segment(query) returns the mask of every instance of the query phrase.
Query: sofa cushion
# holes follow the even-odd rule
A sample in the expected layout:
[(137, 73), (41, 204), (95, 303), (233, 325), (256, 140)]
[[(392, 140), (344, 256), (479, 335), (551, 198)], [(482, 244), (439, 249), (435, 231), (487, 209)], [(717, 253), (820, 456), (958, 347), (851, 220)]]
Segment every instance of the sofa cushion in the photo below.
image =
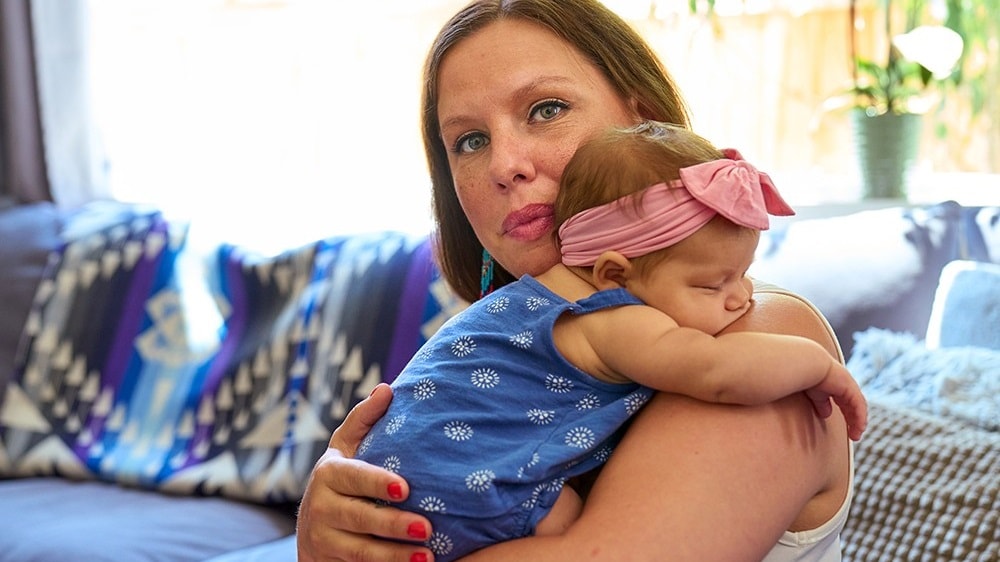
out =
[(964, 260), (956, 260), (946, 265), (942, 271), (933, 304), (926, 339), (928, 348), (963, 346), (976, 346), (1000, 350), (1000, 264), (987, 263)]
[(893, 406), (871, 399), (868, 431), (855, 448), (856, 471), (854, 500), (842, 535), (845, 561), (895, 561), (924, 560), (975, 561), (1000, 560), (1000, 433), (985, 430), (951, 418), (936, 416), (904, 406)]
[(854, 333), (872, 326), (913, 333), (920, 338), (924, 337), (940, 273), (945, 264), (956, 259), (991, 261), (1000, 255), (1000, 236), (994, 219), (1000, 212), (997, 207), (963, 207), (952, 200), (929, 206), (885, 208), (826, 218), (798, 220), (780, 224), (762, 234), (757, 257), (750, 271), (752, 275), (800, 294), (815, 304), (830, 321), (846, 355), (850, 357)]
[(0, 389), (4, 389), (14, 370), (15, 357), (21, 336), (37, 287), (45, 272), (50, 253), (61, 245), (60, 233), (62, 218), (57, 208), (52, 203), (37, 203), (10, 207), (0, 210), (0, 293), (0, 383)]
[(210, 559), (204, 562), (292, 562), (296, 560), (297, 552), (296, 537), (292, 535), (266, 543), (227, 553)]
[(275, 256), (258, 256), (228, 245), (217, 255), (214, 292), (224, 316), (224, 334), (219, 351), (198, 390), (196, 434), (203, 447), (193, 442), (192, 453), (161, 486), (179, 493), (219, 491), (227, 496), (262, 502), (283, 502), (300, 498), (314, 463), (327, 446), (330, 435), (351, 408), (379, 382), (392, 380), (424, 341), (450, 314), (455, 302), (434, 267), (428, 237), (384, 232), (336, 237)]
[[(69, 560), (93, 562), (128, 562), (161, 560), (174, 562), (199, 561), (228, 552), (237, 551), (290, 535), (295, 531), (293, 509), (276, 509), (221, 498), (177, 497), (95, 481), (79, 482), (55, 478), (31, 478), (1, 481), (0, 489), (0, 562), (61, 562)], [(293, 549), (287, 561), (295, 560)]]

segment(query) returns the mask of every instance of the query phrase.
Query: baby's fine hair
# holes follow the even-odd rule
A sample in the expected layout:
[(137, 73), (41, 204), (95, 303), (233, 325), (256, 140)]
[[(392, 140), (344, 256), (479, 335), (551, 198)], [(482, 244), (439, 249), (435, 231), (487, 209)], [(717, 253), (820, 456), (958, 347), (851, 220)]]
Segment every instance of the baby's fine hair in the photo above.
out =
[(608, 129), (582, 144), (564, 169), (561, 187), (555, 202), (554, 217), (557, 228), (570, 217), (584, 210), (604, 204), (643, 190), (653, 185), (679, 179), (679, 169), (725, 157), (723, 153), (707, 140), (685, 128), (655, 121), (647, 121), (633, 127)]

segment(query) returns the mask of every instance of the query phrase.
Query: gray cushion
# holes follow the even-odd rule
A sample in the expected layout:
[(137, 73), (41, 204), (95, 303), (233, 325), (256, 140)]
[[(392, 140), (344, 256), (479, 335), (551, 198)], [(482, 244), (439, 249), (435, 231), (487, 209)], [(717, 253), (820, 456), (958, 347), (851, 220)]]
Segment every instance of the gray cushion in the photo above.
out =
[(929, 206), (886, 208), (827, 218), (794, 221), (762, 233), (757, 259), (750, 270), (751, 275), (800, 294), (815, 304), (831, 323), (846, 356), (850, 357), (854, 343), (853, 334), (872, 326), (915, 334), (919, 338), (924, 338), (939, 277), (945, 264), (956, 259), (990, 261), (992, 256), (1000, 256), (996, 231), (997, 208), (962, 207), (952, 200)]
[(1000, 264), (957, 260), (946, 265), (943, 269), (933, 305), (927, 333), (927, 344), (928, 348), (971, 346), (1000, 350)]
[(58, 247), (60, 239), (61, 220), (57, 209), (51, 202), (10, 207), (0, 210), (0, 312), (0, 390), (5, 387), (13, 372), (16, 353), (24, 324), (29, 312), (38, 284), (42, 278), (50, 251)]
[(281, 510), (219, 498), (171, 496), (98, 482), (79, 482), (50, 478), (0, 481), (0, 562), (109, 561), (133, 562), (152, 561), (176, 562), (200, 561), (228, 552), (235, 551), (270, 542), (294, 533), (294, 518), (290, 509)]
[(297, 558), (295, 536), (292, 535), (278, 540), (222, 555), (205, 562), (295, 562)]

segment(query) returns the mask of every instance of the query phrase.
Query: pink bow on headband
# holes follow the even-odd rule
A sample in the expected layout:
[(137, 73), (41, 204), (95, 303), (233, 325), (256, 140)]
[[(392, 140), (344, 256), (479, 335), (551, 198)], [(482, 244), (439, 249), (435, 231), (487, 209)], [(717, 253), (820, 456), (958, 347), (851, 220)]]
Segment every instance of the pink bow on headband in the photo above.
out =
[[(567, 265), (592, 265), (603, 251), (613, 250), (631, 258), (670, 246), (686, 238), (719, 214), (739, 225), (762, 230), (769, 228), (768, 214), (785, 216), (795, 214), (790, 206), (782, 199), (769, 176), (745, 161), (736, 149), (726, 149), (722, 153), (727, 157), (680, 169), (679, 180), (654, 185), (636, 194), (581, 212), (564, 222), (559, 231), (563, 261)], [(632, 211), (633, 206), (621, 199), (639, 198), (641, 213), (637, 218)]]
[(741, 154), (735, 149), (727, 148), (722, 151), (726, 158), (679, 169), (680, 181), (670, 182), (673, 187), (686, 187), (689, 193), (704, 204), (736, 224), (760, 230), (769, 229), (768, 214), (779, 216), (793, 215), (794, 211), (781, 197), (769, 176), (744, 160)]

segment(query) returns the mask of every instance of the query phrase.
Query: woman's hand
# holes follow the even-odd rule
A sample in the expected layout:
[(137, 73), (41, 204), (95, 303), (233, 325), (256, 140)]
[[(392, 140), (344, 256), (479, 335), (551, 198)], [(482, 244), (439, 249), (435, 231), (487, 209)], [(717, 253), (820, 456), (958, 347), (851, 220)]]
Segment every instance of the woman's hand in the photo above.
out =
[(297, 553), (299, 562), (343, 561), (348, 562), (362, 561), (417, 562), (433, 560), (431, 552), (422, 546), (383, 540), (376, 537), (423, 542), (431, 531), (430, 523), (421, 516), (390, 507), (380, 507), (371, 499), (379, 499), (388, 502), (400, 501), (406, 498), (409, 492), (407, 483), (396, 474), (352, 458), (365, 435), (385, 412), (392, 398), (392, 392), (388, 385), (379, 384), (370, 396), (355, 406), (332, 436), (328, 449), (315, 465), (300, 505), (297, 526)]

